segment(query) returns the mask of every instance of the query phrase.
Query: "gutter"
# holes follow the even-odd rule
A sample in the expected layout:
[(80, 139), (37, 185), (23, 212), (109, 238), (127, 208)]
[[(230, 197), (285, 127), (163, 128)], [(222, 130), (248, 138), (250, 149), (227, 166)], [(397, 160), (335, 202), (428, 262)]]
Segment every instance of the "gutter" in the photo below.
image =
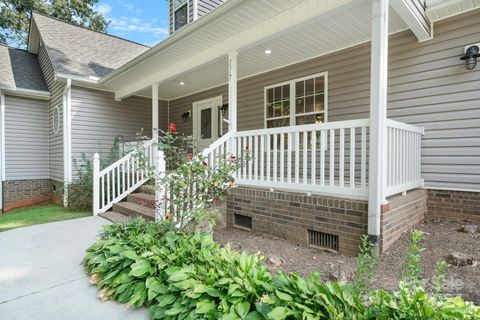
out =
[(0, 87), (0, 92), (1, 90), (2, 94), (7, 93), (16, 96), (31, 98), (43, 100), (49, 100), (50, 98), (50, 92), (46, 91), (35, 90), (19, 88), (12, 89), (10, 88), (4, 88)]

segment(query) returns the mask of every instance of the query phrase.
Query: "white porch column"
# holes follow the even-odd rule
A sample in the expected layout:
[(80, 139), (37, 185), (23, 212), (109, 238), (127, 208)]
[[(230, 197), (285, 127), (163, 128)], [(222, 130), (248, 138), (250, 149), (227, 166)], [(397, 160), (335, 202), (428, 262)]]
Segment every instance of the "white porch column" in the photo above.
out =
[(371, 72), (370, 95), (370, 123), (369, 168), (368, 232), (369, 237), (373, 245), (378, 247), (379, 243), (380, 231), (381, 207), (385, 202), (384, 192), (386, 187), (386, 125), (387, 103), (388, 56), (388, 20), (389, 0), (372, 0), (372, 30), (371, 53)]
[[(237, 81), (238, 77), (237, 70), (237, 62), (238, 52), (229, 52), (228, 55), (228, 118), (229, 132), (235, 134), (237, 131)], [(230, 145), (230, 151), (228, 152), (235, 153), (236, 151), (236, 143), (235, 139), (232, 139), (232, 143)]]
[(159, 104), (158, 100), (159, 95), (158, 90), (158, 83), (154, 83), (153, 85), (152, 83), (152, 139), (156, 142), (158, 142), (158, 138), (159, 108)]

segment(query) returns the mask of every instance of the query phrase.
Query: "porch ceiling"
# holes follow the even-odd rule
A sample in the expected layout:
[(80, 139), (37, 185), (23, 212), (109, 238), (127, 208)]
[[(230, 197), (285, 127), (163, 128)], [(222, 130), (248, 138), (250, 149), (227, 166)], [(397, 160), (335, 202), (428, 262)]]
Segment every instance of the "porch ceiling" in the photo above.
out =
[[(323, 55), (369, 41), (371, 37), (371, 1), (343, 1), (335, 7), (309, 19), (306, 23), (292, 24), (291, 28), (286, 29), (266, 37), (254, 43), (238, 48), (238, 73), (239, 79), (246, 78), (258, 74)], [(159, 95), (161, 99), (171, 100), (183, 96), (227, 83), (227, 58), (225, 54), (167, 78), (160, 78), (154, 79), (160, 83)], [(131, 84), (136, 81), (141, 82), (147, 78), (151, 78), (155, 72), (165, 66), (166, 61), (173, 65), (184, 59), (189, 59), (188, 54), (192, 55), (197, 48), (197, 43), (174, 44), (166, 53), (161, 53), (147, 61), (106, 82), (117, 93), (121, 91), (120, 97), (133, 94), (150, 95), (151, 89), (147, 86), (140, 87)], [(263, 21), (268, 18), (267, 13), (272, 9), (274, 14), (278, 15), (295, 5), (300, 7), (309, 0), (301, 1), (266, 1), (256, 0), (243, 10), (232, 10), (228, 12), (233, 17), (232, 21)], [(240, 30), (238, 26), (227, 24), (211, 33), (199, 30), (203, 36), (212, 37), (211, 42), (218, 37), (223, 38), (233, 37)], [(395, 11), (390, 9), (390, 32), (394, 33), (408, 28)], [(273, 51), (268, 55), (264, 53), (266, 49)], [(174, 56), (183, 52), (188, 56)]]

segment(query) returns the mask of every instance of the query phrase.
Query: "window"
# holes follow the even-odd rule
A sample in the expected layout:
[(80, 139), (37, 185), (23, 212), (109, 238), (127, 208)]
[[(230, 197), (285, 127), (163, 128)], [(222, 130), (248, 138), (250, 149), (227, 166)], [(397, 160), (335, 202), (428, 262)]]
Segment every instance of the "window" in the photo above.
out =
[(296, 125), (322, 123), (327, 121), (327, 72), (315, 75), (289, 81), (271, 86), (265, 88), (266, 127), (269, 128)]
[(55, 106), (53, 110), (52, 123), (52, 128), (55, 135), (58, 134), (60, 126), (60, 114), (59, 107), (57, 106)]
[(188, 24), (188, 0), (171, 0), (173, 1), (174, 21), (174, 30), (177, 30), (187, 24)]

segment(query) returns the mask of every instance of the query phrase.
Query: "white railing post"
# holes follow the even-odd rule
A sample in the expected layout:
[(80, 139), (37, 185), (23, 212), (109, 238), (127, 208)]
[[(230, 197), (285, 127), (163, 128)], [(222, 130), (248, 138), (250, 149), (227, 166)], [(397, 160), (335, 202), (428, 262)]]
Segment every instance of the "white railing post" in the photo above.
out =
[(155, 202), (156, 206), (155, 215), (155, 220), (164, 220), (166, 216), (166, 208), (167, 206), (165, 194), (165, 186), (159, 182), (166, 176), (166, 164), (165, 157), (163, 151), (159, 150), (156, 147), (155, 152)]
[(100, 171), (100, 157), (98, 153), (95, 153), (93, 157), (93, 213), (94, 215), (98, 215), (100, 211), (100, 179), (99, 175)]
[[(238, 52), (229, 52), (228, 55), (228, 112), (228, 118), (229, 132), (234, 135), (237, 131), (237, 68), (237, 60)], [(229, 152), (234, 153), (237, 149), (235, 135), (230, 144), (230, 148)], [(238, 154), (237, 156), (239, 157), (242, 155)]]

